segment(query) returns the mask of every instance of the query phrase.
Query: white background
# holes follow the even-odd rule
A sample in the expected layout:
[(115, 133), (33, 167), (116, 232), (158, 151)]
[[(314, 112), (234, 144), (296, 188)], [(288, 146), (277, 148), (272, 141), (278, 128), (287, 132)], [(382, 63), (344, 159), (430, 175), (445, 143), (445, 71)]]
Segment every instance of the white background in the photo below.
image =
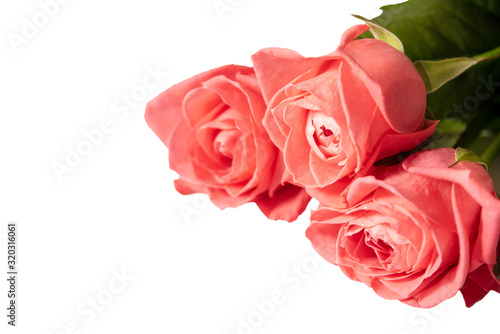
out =
[[(268, 221), (252, 203), (234, 210), (219, 211), (202, 196), (180, 196), (173, 187), (176, 174), (168, 169), (168, 151), (143, 121), (145, 103), (171, 85), (203, 71), (229, 63), (251, 65), (250, 56), (260, 48), (274, 46), (292, 48), (307, 56), (323, 55), (336, 49), (342, 31), (359, 22), (350, 13), (373, 17), (387, 0), (370, 1), (221, 0), (231, 8), (220, 16), (215, 9), (213, 0), (123, 1), (71, 0), (52, 8), (52, 15), (45, 23), (41, 4), (34, 0), (4, 1), (0, 6), (1, 37), (0, 85), (0, 226), (4, 234), (7, 222), (18, 221), (19, 243), (18, 327), (13, 330), (6, 323), (7, 288), (5, 278), (0, 283), (0, 333), (197, 333), (211, 334), (258, 333), (395, 333), (491, 332), (498, 321), (499, 295), (492, 293), (471, 309), (466, 309), (460, 295), (432, 310), (416, 310), (397, 301), (384, 301), (363, 284), (350, 281), (334, 266), (315, 259), (308, 240), (303, 236), (310, 216), (307, 212), (292, 224)], [(53, 169), (53, 163), (65, 164), (68, 152), (87, 140), (84, 133), (97, 128), (106, 118), (114, 125), (60, 181)], [(281, 302), (259, 317), (257, 304), (281, 291)], [(169, 75), (159, 77), (155, 88), (142, 89), (143, 82), (155, 68)], [(3, 238), (0, 269), (5, 274), (5, 242)], [(11, 36), (23, 36), (23, 30), (27, 38), (15, 48)], [(115, 281), (115, 274), (125, 270), (126, 282)], [(97, 312), (88, 304), (97, 299)], [(137, 101), (123, 102), (133, 93)], [(27, 21), (41, 26), (30, 30)], [(255, 326), (240, 324), (250, 320)], [(291, 271), (298, 268), (303, 274)]]

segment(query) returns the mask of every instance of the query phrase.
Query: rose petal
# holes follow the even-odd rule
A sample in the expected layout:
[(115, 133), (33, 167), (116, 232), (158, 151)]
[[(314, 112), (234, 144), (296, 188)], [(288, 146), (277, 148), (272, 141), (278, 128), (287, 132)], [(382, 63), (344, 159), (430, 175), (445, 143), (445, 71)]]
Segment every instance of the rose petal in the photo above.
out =
[(298, 53), (292, 50), (279, 48), (269, 48), (260, 50), (251, 57), (258, 80), (262, 90), (265, 102), (269, 104), (273, 96), (286, 85), (303, 73), (315, 67), (322, 61), (321, 58), (305, 58)]

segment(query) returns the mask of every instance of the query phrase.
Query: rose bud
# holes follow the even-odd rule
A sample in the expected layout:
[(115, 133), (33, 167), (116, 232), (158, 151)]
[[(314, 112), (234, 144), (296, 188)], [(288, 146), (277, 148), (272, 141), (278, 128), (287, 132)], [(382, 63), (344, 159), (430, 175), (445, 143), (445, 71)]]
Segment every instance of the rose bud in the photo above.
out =
[(418, 152), (398, 165), (379, 169), (376, 176), (365, 176), (356, 179), (348, 190), (347, 199), (350, 209), (336, 209), (323, 205), (311, 215), (311, 223), (306, 233), (316, 251), (328, 261), (339, 266), (349, 278), (365, 283), (383, 298), (397, 300), (415, 307), (430, 308), (453, 296), (460, 290), (468, 307), (480, 300), (491, 290), (500, 292), (500, 282), (492, 272), (497, 259), (500, 228), (500, 202), (494, 190), (492, 180), (482, 165), (470, 162), (460, 162), (450, 167), (455, 161), (455, 151), (449, 148)]
[(304, 189), (283, 181), (284, 168), (280, 152), (272, 142), (262, 124), (262, 119), (266, 109), (255, 74), (252, 68), (241, 66), (229, 65), (202, 73), (173, 86), (162, 93), (147, 104), (145, 117), (148, 125), (169, 149), (169, 167), (181, 176), (175, 182), (175, 188), (182, 194), (204, 193), (208, 195), (213, 203), (220, 208), (233, 207), (254, 201), (268, 218), (292, 221), (304, 210), (310, 199)]

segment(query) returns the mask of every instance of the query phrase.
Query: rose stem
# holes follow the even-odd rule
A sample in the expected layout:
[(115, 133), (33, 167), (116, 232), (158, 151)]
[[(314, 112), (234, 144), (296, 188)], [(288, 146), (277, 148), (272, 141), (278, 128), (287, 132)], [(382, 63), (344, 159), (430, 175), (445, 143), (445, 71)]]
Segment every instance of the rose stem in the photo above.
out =
[(480, 157), (482, 162), (489, 166), (490, 168), (497, 156), (500, 152), (500, 132), (491, 143), (481, 155)]

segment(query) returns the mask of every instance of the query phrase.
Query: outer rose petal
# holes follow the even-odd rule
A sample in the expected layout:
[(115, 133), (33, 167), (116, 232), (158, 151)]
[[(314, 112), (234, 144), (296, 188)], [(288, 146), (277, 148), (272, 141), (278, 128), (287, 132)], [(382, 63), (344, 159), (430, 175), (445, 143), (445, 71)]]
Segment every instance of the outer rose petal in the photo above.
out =
[(301, 213), (305, 210), (311, 198), (304, 189), (290, 184), (281, 187), (281, 188), (271, 196), (266, 196), (256, 201), (256, 203), (264, 214), (270, 219), (277, 220), (279, 219), (289, 221), (295, 221)]
[(258, 80), (262, 90), (265, 102), (268, 104), (273, 96), (283, 87), (297, 77), (313, 68), (322, 62), (322, 58), (305, 58), (298, 53), (292, 50), (279, 48), (269, 48), (260, 50), (251, 57)]
[[(410, 59), (390, 45), (373, 39), (363, 39), (352, 41), (341, 46), (331, 55), (340, 55), (347, 61), (366, 82), (367, 87), (389, 123), (393, 129), (399, 132), (410, 132), (420, 129), (423, 123), (423, 115), (426, 105), (426, 89), (423, 81)], [(364, 24), (355, 30), (346, 32), (345, 38), (354, 36), (353, 32), (363, 31)], [(400, 87), (408, 87), (403, 92)]]
[(341, 49), (345, 48), (349, 43), (353, 41), (360, 35), (366, 31), (369, 30), (369, 26), (365, 24), (359, 24), (361, 25), (356, 25), (347, 29), (343, 34), (338, 48)]
[(500, 293), (500, 284), (496, 284), (495, 282), (497, 279), (493, 277), (491, 266), (484, 264), (483, 265), (470, 274), (469, 275), (466, 281), (460, 290), (462, 294), (467, 307), (471, 307), (477, 302), (483, 299), (487, 295), (489, 291), (495, 291)]

